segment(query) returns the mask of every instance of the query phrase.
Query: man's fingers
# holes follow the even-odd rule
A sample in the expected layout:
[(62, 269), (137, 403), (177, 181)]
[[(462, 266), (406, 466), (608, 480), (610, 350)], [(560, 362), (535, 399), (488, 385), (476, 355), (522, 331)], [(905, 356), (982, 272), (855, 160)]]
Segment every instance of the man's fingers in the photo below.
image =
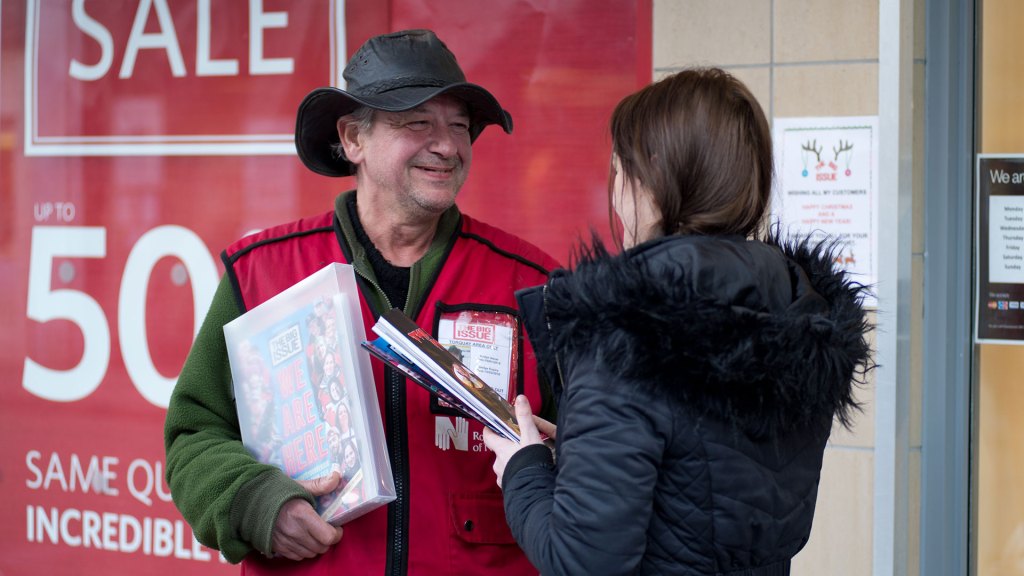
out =
[(275, 542), (274, 548), (276, 555), (281, 556), (294, 561), (300, 561), (304, 559), (317, 557), (318, 553), (296, 541), (287, 541), (279, 545)]
[(306, 533), (310, 536), (312, 540), (307, 540), (306, 545), (319, 553), (326, 552), (330, 546), (340, 541), (343, 532), (341, 527), (337, 527), (323, 521), (317, 521), (311, 523), (306, 526)]
[(302, 487), (314, 496), (319, 496), (327, 494), (337, 489), (341, 479), (341, 475), (334, 471), (331, 475), (319, 477), (311, 480), (303, 480), (297, 481)]
[(331, 546), (339, 542), (343, 535), (343, 528), (339, 526), (335, 526), (327, 524), (328, 528), (321, 531), (315, 531), (314, 536), (324, 547), (324, 552)]
[(321, 519), (309, 504), (300, 498), (286, 503), (279, 514), (272, 537), (272, 546), (275, 554), (293, 560), (299, 560), (315, 557), (328, 551), (330, 547), (342, 540), (343, 528), (330, 525)]

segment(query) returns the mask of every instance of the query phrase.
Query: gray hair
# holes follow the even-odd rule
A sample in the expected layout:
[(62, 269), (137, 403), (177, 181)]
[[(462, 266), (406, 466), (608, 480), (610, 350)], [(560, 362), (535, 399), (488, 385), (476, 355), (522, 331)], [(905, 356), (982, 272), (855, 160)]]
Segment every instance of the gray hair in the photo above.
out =
[[(347, 123), (355, 123), (360, 132), (369, 132), (372, 126), (376, 110), (366, 106), (361, 106), (349, 114), (341, 117), (340, 120), (344, 120)], [(346, 160), (342, 144), (340, 142), (331, 144), (331, 150), (333, 158), (337, 159)]]

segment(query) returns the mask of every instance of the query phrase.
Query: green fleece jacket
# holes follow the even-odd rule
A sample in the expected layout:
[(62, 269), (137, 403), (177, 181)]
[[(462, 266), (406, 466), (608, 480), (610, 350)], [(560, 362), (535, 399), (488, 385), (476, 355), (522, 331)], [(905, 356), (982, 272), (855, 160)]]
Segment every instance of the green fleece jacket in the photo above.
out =
[[(253, 550), (269, 555), (272, 550), (272, 532), (278, 512), (287, 500), (301, 498), (313, 504), (313, 497), (275, 466), (258, 463), (242, 444), (223, 327), (244, 312), (235, 298), (230, 280), (226, 274), (220, 281), (209, 310), (183, 367), (170, 400), (165, 422), (166, 478), (175, 504), (201, 543), (220, 551), (229, 562), (238, 563)], [(412, 266), (406, 312), (416, 309), (425, 294), (427, 281), (442, 262), (448, 241), (456, 230), (461, 215), (454, 205), (441, 218), (432, 244), (422, 259)], [(340, 194), (335, 202), (335, 211), (356, 272), (376, 288), (377, 283), (363, 247), (358, 244), (347, 204), (355, 201), (355, 191)], [(373, 294), (362, 294), (378, 312), (387, 307), (386, 298), (378, 287)]]

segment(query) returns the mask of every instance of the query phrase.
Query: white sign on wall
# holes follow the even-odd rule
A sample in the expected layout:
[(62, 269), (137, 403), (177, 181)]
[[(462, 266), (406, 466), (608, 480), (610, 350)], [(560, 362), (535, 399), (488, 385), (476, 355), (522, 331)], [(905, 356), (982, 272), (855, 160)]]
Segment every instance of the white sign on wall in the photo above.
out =
[[(835, 253), (836, 263), (849, 273), (854, 281), (871, 286), (877, 282), (878, 198), (878, 117), (837, 117), (775, 118), (773, 124), (774, 149), (777, 174), (772, 200), (772, 217), (780, 223), (784, 234), (811, 238), (813, 243), (823, 239), (837, 239), (840, 244)], [(866, 305), (876, 305), (872, 294), (865, 301)]]

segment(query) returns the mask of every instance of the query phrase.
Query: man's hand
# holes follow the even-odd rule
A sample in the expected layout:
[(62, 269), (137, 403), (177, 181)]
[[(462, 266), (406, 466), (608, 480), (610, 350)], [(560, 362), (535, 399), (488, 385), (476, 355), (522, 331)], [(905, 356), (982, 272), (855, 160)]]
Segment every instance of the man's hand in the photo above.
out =
[[(275, 555), (297, 561), (315, 557), (325, 552), (333, 545), (339, 542), (343, 533), (343, 529), (332, 525), (323, 520), (309, 503), (301, 499), (294, 499), (285, 503), (281, 509), (275, 522), (272, 538), (272, 548)], [(337, 488), (342, 477), (336, 471), (330, 475), (307, 481), (297, 481), (300, 485), (314, 496), (326, 495)]]
[(542, 434), (554, 439), (556, 432), (556, 425), (533, 415), (531, 409), (528, 398), (523, 395), (516, 397), (515, 406), (516, 416), (520, 431), (520, 440), (518, 444), (502, 437), (485, 426), (483, 433), (483, 440), (486, 446), (495, 453), (495, 461), (492, 467), (497, 477), (496, 482), (500, 488), (504, 470), (511, 456), (520, 449), (531, 444), (544, 444)]

